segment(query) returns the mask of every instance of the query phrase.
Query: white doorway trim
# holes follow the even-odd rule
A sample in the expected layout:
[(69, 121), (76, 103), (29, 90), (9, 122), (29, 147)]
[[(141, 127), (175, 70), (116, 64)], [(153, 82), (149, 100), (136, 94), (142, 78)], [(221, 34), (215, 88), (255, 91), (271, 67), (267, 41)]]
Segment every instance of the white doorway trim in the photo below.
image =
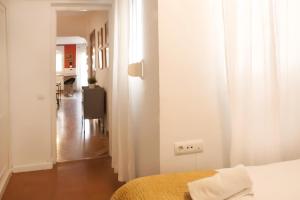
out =
[(71, 1), (65, 1), (53, 2), (51, 5), (51, 24), (50, 22), (51, 30), (51, 36), (50, 41), (52, 45), (50, 52), (51, 59), (51, 63), (49, 71), (50, 75), (50, 97), (53, 99), (50, 106), (51, 112), (51, 158), (54, 165), (57, 161), (57, 144), (56, 137), (57, 139), (56, 120), (57, 120), (56, 115), (56, 102), (55, 95), (56, 89), (55, 85), (56, 81), (56, 73), (55, 66), (56, 62), (55, 58), (56, 54), (56, 50), (57, 22), (56, 23), (57, 17), (57, 11), (71, 11), (94, 10), (106, 10), (110, 12), (112, 11), (112, 1), (110, 0), (93, 1), (89, 2), (83, 1), (69, 0)]

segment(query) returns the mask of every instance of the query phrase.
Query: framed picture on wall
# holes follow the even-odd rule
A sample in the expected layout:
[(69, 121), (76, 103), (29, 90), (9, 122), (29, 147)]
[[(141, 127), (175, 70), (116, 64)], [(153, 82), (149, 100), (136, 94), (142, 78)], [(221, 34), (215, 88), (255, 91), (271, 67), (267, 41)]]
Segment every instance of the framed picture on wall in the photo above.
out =
[(96, 50), (96, 32), (94, 29), (90, 35), (90, 47), (89, 54), (90, 64), (89, 69), (90, 67), (90, 73), (91, 73), (96, 70), (96, 61), (97, 57)]
[(104, 32), (105, 37), (105, 41), (104, 39), (105, 45), (108, 45), (109, 43), (109, 33), (108, 22), (106, 22), (104, 26), (104, 30), (105, 34)]
[(105, 67), (108, 68), (109, 68), (109, 49), (108, 45), (105, 49)]
[(106, 22), (100, 29), (98, 32), (98, 57), (98, 61), (99, 65), (98, 65), (100, 69), (108, 68), (109, 66), (109, 41), (108, 22)]
[(99, 32), (98, 30), (98, 47), (101, 48), (104, 46), (104, 41), (103, 43), (104, 39), (104, 34), (103, 36), (104, 32), (104, 31), (102, 27), (101, 27)]
[(105, 53), (103, 49), (104, 49), (104, 32), (105, 32), (103, 27), (102, 26), (98, 32), (98, 58), (99, 68), (101, 69), (105, 68)]
[(103, 58), (103, 51), (100, 47), (98, 50), (99, 67), (101, 69), (105, 68), (104, 67), (104, 66), (103, 63), (104, 65)]
[(100, 31), (97, 31), (98, 44), (98, 48), (102, 47), (101, 46), (100, 37)]
[(104, 53), (105, 57), (105, 65), (104, 63), (105, 68), (109, 68), (109, 27), (108, 20), (104, 25), (104, 49), (105, 55)]

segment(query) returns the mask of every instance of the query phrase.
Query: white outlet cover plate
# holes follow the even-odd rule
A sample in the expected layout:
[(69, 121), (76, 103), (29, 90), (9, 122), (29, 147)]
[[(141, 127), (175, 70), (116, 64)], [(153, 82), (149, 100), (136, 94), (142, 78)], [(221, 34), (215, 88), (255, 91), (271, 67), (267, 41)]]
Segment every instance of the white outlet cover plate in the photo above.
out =
[(200, 153), (203, 152), (203, 140), (188, 140), (190, 141), (186, 141), (176, 142), (174, 144), (174, 149), (175, 155), (179, 155), (190, 154)]

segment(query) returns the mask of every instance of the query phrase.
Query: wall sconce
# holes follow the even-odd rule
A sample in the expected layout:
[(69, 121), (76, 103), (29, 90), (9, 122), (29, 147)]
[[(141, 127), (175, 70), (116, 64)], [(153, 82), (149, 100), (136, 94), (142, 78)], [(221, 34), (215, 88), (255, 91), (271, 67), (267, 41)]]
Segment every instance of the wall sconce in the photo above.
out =
[(135, 63), (133, 63), (128, 65), (128, 75), (130, 76), (143, 78), (143, 61)]

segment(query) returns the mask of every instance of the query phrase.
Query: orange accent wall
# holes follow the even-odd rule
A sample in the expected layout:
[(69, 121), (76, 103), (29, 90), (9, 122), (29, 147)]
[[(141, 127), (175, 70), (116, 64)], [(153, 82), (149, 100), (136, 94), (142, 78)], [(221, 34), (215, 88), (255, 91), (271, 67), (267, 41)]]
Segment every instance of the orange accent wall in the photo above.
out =
[(76, 65), (76, 45), (65, 45), (64, 48), (64, 66), (65, 68), (69, 68), (71, 64), (75, 69)]

